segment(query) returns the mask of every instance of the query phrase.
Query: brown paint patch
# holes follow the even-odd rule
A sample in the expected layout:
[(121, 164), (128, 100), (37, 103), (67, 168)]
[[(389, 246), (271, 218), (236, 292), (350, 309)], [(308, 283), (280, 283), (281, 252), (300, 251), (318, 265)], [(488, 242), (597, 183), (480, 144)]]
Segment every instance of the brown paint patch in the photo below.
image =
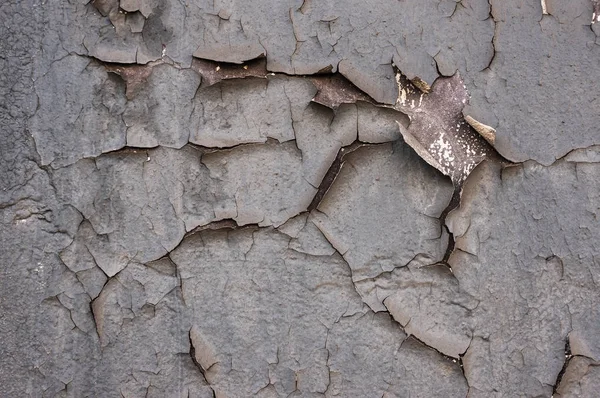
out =
[(126, 83), (126, 96), (128, 100), (133, 99), (141, 87), (146, 81), (151, 74), (153, 66), (149, 65), (129, 65), (109, 64), (105, 64), (106, 70), (109, 72), (119, 75)]
[(351, 104), (360, 101), (369, 102), (375, 104), (377, 103), (369, 96), (354, 85), (346, 78), (339, 74), (309, 77), (309, 78), (318, 91), (312, 101), (335, 110), (342, 104)]
[(192, 62), (191, 68), (200, 74), (203, 79), (203, 85), (210, 86), (215, 84), (223, 80), (240, 79), (251, 77), (265, 78), (268, 74), (266, 67), (266, 58), (260, 58), (241, 64), (224, 63), (195, 58)]

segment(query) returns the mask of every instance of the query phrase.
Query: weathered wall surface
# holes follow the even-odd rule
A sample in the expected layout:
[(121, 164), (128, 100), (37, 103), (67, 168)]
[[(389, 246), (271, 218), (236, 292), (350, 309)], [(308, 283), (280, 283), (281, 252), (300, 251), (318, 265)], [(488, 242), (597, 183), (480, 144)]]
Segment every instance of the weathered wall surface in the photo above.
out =
[(600, 387), (600, 43), (600, 2), (587, 0), (471, 0), (341, 1), (7, 0), (0, 3), (0, 397), (592, 397)]

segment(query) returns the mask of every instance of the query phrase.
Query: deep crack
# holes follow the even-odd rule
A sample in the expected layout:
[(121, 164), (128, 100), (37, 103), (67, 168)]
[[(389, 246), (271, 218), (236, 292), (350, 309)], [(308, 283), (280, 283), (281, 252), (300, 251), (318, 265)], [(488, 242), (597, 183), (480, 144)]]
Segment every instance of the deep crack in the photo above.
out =
[(567, 336), (565, 343), (565, 347), (564, 351), (565, 359), (563, 366), (557, 377), (556, 381), (553, 387), (552, 396), (556, 394), (561, 382), (564, 375), (573, 356), (571, 352), (569, 337)]
[(359, 141), (356, 141), (348, 146), (340, 148), (335, 159), (323, 178), (314, 197), (307, 210), (309, 212), (317, 208), (333, 184), (340, 172), (345, 161), (345, 157), (351, 153), (364, 146), (376, 145), (374, 144), (367, 144)]
[(192, 361), (199, 371), (204, 379), (208, 387), (211, 388), (213, 398), (216, 398), (216, 392), (212, 385), (211, 385), (206, 377), (206, 373), (204, 369), (200, 363), (196, 360), (195, 352), (195, 348), (193, 344), (191, 334), (191, 329), (188, 334), (190, 349), (189, 354), (192, 360)]

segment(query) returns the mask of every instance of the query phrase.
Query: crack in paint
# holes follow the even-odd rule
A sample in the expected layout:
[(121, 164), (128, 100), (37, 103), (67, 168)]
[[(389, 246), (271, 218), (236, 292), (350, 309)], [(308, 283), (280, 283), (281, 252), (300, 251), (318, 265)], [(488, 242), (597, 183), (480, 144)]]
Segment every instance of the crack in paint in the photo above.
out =
[(194, 347), (191, 335), (191, 329), (188, 333), (189, 342), (190, 348), (189, 355), (193, 363), (196, 367), (202, 376), (207, 386), (211, 389), (213, 398), (216, 398), (217, 396), (216, 392), (213, 386), (209, 383), (207, 378), (206, 375), (206, 371), (202, 366), (197, 360), (195, 354), (195, 347)]
[(573, 357), (570, 346), (569, 337), (567, 336), (565, 341), (565, 345), (564, 352), (565, 358), (564, 363), (558, 375), (557, 376), (556, 381), (553, 387), (552, 396), (556, 394), (561, 382), (570, 362)]
[(340, 172), (344, 164), (346, 156), (360, 148), (366, 146), (376, 145), (374, 144), (367, 144), (359, 141), (356, 141), (348, 146), (340, 148), (335, 159), (328, 170), (318, 188), (317, 192), (314, 197), (307, 210), (309, 212), (317, 208), (332, 186)]

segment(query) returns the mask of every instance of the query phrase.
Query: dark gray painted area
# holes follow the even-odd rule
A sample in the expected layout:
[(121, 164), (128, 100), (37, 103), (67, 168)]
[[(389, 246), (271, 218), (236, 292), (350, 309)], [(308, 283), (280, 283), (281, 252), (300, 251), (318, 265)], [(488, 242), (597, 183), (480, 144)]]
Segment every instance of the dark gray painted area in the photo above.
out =
[(600, 79), (600, 2), (591, 0), (559, 1), (432, 0), (422, 1), (226, 1), (125, 0), (7, 1), (0, 5), (0, 397), (581, 397), (597, 396), (600, 377), (600, 117), (597, 83)]
[(549, 14), (543, 16), (540, 2), (533, 1), (525, 3), (518, 1), (492, 0), (491, 14), (495, 23), (494, 47), (495, 55), (488, 68), (475, 75), (467, 75), (467, 85), (472, 93), (470, 114), (478, 120), (495, 128), (497, 132), (496, 149), (510, 161), (521, 162), (530, 159), (549, 165), (575, 148), (583, 148), (597, 143), (600, 139), (599, 91), (594, 89), (600, 72), (600, 31), (597, 23), (591, 24), (593, 11), (592, 1), (578, 0), (566, 2), (555, 0), (544, 0)]

